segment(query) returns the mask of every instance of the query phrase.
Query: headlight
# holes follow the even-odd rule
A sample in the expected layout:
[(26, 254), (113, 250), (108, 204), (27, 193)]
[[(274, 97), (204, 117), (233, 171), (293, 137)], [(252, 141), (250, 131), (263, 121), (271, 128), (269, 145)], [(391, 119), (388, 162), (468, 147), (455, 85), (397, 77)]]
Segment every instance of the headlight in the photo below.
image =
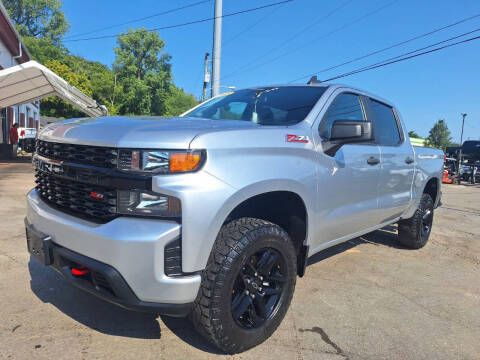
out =
[(121, 214), (130, 215), (157, 216), (176, 218), (181, 216), (181, 204), (179, 199), (177, 198), (161, 194), (143, 191), (120, 190), (118, 191), (117, 212)]
[(205, 158), (205, 151), (199, 151), (153, 150), (132, 150), (120, 149), (118, 157), (118, 169), (124, 171), (128, 171), (148, 173), (160, 173), (160, 174), (193, 172), (199, 169), (204, 162)]

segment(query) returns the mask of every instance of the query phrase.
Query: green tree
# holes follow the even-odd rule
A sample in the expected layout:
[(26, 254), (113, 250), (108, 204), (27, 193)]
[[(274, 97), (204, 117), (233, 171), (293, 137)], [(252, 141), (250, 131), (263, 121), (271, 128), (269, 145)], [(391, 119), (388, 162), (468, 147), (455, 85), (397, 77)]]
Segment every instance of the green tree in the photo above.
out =
[[(92, 96), (92, 89), (91, 84), (88, 78), (85, 74), (80, 74), (76, 73), (68, 66), (57, 60), (49, 60), (44, 65), (68, 82), (70, 84), (76, 87), (88, 96)], [(43, 115), (68, 118), (84, 116), (84, 114), (75, 109), (75, 108), (58, 97), (55, 96), (44, 99), (41, 103), (41, 114)]]
[(165, 43), (159, 36), (157, 32), (151, 32), (142, 28), (134, 30), (130, 29), (125, 33), (120, 34), (117, 38), (118, 47), (114, 48), (116, 59), (113, 68), (123, 89), (121, 96), (119, 110), (121, 114), (140, 114), (163, 115), (167, 110), (166, 102), (169, 96), (172, 78), (171, 73), (170, 56), (166, 53), (162, 53)]
[(408, 136), (411, 138), (417, 138), (421, 139), (421, 135), (420, 137), (414, 130), (412, 130), (408, 132)]
[(198, 103), (194, 96), (190, 94), (186, 94), (183, 90), (178, 88), (172, 84), (170, 94), (166, 102), (166, 111), (165, 115), (172, 116), (177, 116), (190, 109), (199, 104)]
[(92, 93), (92, 98), (94, 99), (100, 104), (106, 105), (109, 111), (109, 113), (113, 115), (118, 114), (117, 101), (123, 91), (122, 86), (118, 83), (116, 74), (105, 65), (97, 62), (87, 60), (80, 56), (68, 55), (62, 60), (76, 73), (85, 75), (88, 79), (90, 81)]
[[(195, 99), (173, 84), (171, 71), (170, 56), (164, 52), (165, 43), (156, 32), (150, 32), (145, 29), (130, 30), (117, 36), (118, 45), (115, 49), (116, 59), (112, 69), (101, 63), (87, 60), (83, 57), (70, 54), (68, 50), (61, 42), (62, 37), (68, 29), (69, 25), (61, 9), (61, 0), (5, 0), (5, 5), (8, 10), (33, 58), (46, 66), (70, 83), (101, 104), (106, 105), (111, 114), (177, 115), (196, 105)], [(59, 98), (52, 97), (42, 101), (41, 114), (57, 117), (76, 117), (85, 115)]]
[(58, 0), (4, 0), (4, 4), (10, 17), (16, 25), (20, 35), (24, 36), (50, 39), (54, 44), (59, 44), (62, 37), (68, 30), (70, 25), (66, 19), (64, 13), (61, 9), (62, 3)]
[[(23, 37), (23, 41), (28, 48), (31, 54), (33, 59), (43, 64), (48, 64), (54, 72), (67, 76), (72, 72), (80, 76), (83, 82), (87, 80), (91, 83), (87, 91), (91, 91), (91, 96), (100, 104), (106, 105), (110, 113), (114, 115), (118, 113), (116, 100), (122, 91), (121, 87), (115, 79), (115, 74), (105, 65), (98, 62), (90, 61), (82, 57), (69, 54), (69, 51), (62, 44), (54, 44), (50, 39), (42, 38), (38, 39), (34, 37)], [(62, 102), (55, 102), (55, 104), (62, 104), (56, 113), (52, 99), (48, 99), (46, 104), (47, 110), (42, 105), (42, 114), (57, 117), (79, 116), (79, 113), (68, 107)], [(60, 70), (59, 64), (66, 65), (69, 69), (68, 71)], [(51, 60), (57, 60), (52, 65)], [(84, 88), (80, 84), (79, 89)]]
[(438, 120), (430, 130), (427, 139), (426, 139), (429, 146), (442, 149), (444, 152), (446, 147), (450, 145), (451, 141), (451, 133), (444, 119), (440, 119), (442, 120)]
[(59, 44), (54, 44), (50, 39), (44, 38), (39, 39), (34, 37), (28, 37), (24, 36), (22, 39), (24, 43), (28, 49), (33, 59), (43, 64), (49, 60), (55, 59), (61, 61), (62, 61), (68, 53), (68, 51), (63, 45)]

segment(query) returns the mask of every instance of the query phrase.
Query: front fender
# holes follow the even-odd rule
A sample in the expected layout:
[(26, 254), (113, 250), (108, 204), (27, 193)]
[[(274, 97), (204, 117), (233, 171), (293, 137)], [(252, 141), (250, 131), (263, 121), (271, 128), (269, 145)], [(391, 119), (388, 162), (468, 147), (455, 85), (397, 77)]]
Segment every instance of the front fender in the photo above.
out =
[[(182, 265), (184, 267), (184, 271), (189, 272), (203, 270), (206, 266), (211, 250), (218, 234), (222, 226), (229, 215), (235, 208), (245, 201), (255, 196), (274, 191), (287, 191), (295, 193), (303, 200), (307, 209), (307, 219), (308, 217), (308, 209), (311, 208), (311, 199), (307, 197), (307, 190), (303, 184), (289, 179), (272, 179), (270, 180), (265, 180), (250, 184), (241, 189), (237, 189), (233, 192), (224, 200), (210, 219), (203, 219), (203, 225), (193, 229), (195, 236), (195, 240), (191, 239), (192, 234), (185, 223), (182, 234), (182, 243), (187, 250), (184, 254)], [(195, 241), (196, 243), (195, 252), (191, 253), (188, 248)], [(198, 209), (194, 213), (201, 215), (202, 209)], [(199, 241), (201, 241), (201, 246), (199, 246)]]

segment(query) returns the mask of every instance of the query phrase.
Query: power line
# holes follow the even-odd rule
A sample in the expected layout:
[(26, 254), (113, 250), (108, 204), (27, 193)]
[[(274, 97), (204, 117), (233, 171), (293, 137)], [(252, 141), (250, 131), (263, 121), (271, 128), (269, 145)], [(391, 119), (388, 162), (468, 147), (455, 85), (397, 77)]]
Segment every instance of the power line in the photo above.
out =
[(212, 1), (210, 0), (203, 0), (197, 2), (180, 7), (171, 9), (161, 12), (147, 16), (120, 23), (112, 25), (86, 32), (78, 34), (70, 35), (63, 40), (68, 40), (75, 37), (87, 35), (105, 30), (141, 21), (160, 16), (164, 15), (178, 11), (192, 7), (205, 3)]
[(415, 50), (410, 51), (394, 57), (386, 59), (381, 61), (358, 69), (350, 72), (348, 73), (344, 73), (346, 76), (350, 74), (355, 74), (353, 73), (361, 72), (361, 70), (366, 70), (372, 67), (373, 66), (375, 66), (392, 61), (405, 56), (420, 52), (420, 51), (454, 40), (476, 32), (480, 31), (480, 27), (476, 29), (459, 35), (437, 42), (429, 45)]
[(477, 126), (473, 125), (467, 121), (465, 121), (466, 124), (473, 128), (478, 129), (479, 129)]
[[(433, 49), (409, 56), (399, 58), (395, 60), (374, 64), (370, 66), (361, 68), (353, 71), (336, 76), (322, 81), (322, 82), (326, 82), (334, 80), (359, 73), (366, 71), (371, 70), (403, 61), (408, 60), (420, 56), (435, 52), (454, 46), (480, 39), (480, 35), (475, 37), (469, 38), (464, 40)], [(399, 57), (407, 54), (404, 54), (397, 57)], [(412, 51), (417, 52), (418, 51)]]
[(312, 23), (306, 26), (300, 31), (296, 33), (280, 44), (272, 48), (268, 51), (246, 64), (237, 69), (236, 71), (223, 77), (224, 78), (230, 77), (240, 72), (244, 69), (249, 68), (256, 63), (261, 59), (269, 55), (276, 50), (281, 48), (285, 45), (288, 44), (314, 26), (330, 17), (331, 16), (353, 1), (354, 0), (349, 0), (334, 9), (326, 15), (321, 17), (321, 18), (316, 20)]
[[(480, 27), (476, 29), (459, 35), (437, 42), (429, 45), (415, 50), (410, 51), (394, 57), (386, 59), (376, 63), (358, 69), (351, 72), (351, 73), (355, 73), (360, 70), (367, 69), (368, 69), (373, 66), (382, 64), (402, 57), (405, 56), (416, 53), (423, 50), (445, 43), (476, 32), (480, 31)], [(292, 83), (297, 81), (299, 79), (294, 79), (296, 80), (289, 81), (288, 83)], [(349, 73), (344, 73), (347, 74), (351, 74)]]
[(230, 44), (232, 43), (232, 41), (238, 38), (245, 33), (249, 31), (277, 11), (281, 7), (276, 7), (271, 11), (269, 12), (263, 16), (261, 18), (250, 24), (241, 31), (233, 36), (222, 42), (222, 47), (224, 48)]
[(480, 14), (476, 14), (476, 15), (465, 18), (448, 25), (441, 27), (417, 36), (411, 38), (394, 44), (386, 47), (358, 57), (352, 59), (339, 64), (321, 70), (298, 78), (290, 82), (295, 82), (300, 80), (309, 78), (314, 75), (329, 71), (348, 64), (358, 61), (377, 54), (391, 49), (405, 44), (424, 37), (431, 35), (438, 32), (455, 26), (470, 20), (480, 17)]
[(235, 76), (240, 74), (246, 71), (252, 70), (271, 63), (281, 58), (292, 54), (292, 53), (304, 48), (319, 40), (326, 38), (350, 26), (355, 24), (372, 15), (373, 15), (397, 2), (399, 0), (394, 0), (357, 18), (352, 21), (341, 26), (333, 30), (328, 33), (314, 39), (302, 45), (280, 55), (274, 58), (260, 64), (241, 71), (234, 72), (222, 78), (223, 79)]
[[(224, 18), (255, 11), (290, 2), (294, 0), (285, 0), (277, 2), (257, 7), (239, 11), (222, 15), (217, 18)], [(191, 25), (210, 21), (215, 20), (215, 17), (207, 18), (188, 22), (172, 25), (154, 28), (146, 30), (149, 32), (169, 29)], [(65, 40), (63, 41), (67, 42), (73, 42), (82, 41), (95, 40), (109, 38), (113, 38), (122, 35), (115, 34), (113, 35), (107, 35), (95, 37), (77, 39)]]

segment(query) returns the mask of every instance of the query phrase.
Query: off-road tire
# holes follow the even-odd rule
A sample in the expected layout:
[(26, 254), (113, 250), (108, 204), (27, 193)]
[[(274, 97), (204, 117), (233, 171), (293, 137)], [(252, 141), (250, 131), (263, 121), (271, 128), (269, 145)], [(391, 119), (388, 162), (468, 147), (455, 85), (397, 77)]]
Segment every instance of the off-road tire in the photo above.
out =
[[(263, 342), (274, 332), (284, 318), (290, 304), (295, 287), (297, 270), (296, 251), (287, 233), (277, 225), (263, 220), (252, 218), (241, 218), (224, 225), (219, 232), (210, 255), (206, 268), (203, 272), (201, 286), (190, 317), (197, 331), (215, 346), (225, 352), (230, 354), (242, 352)], [(282, 255), (285, 260), (286, 273), (282, 298), (275, 313), (258, 328), (246, 329), (240, 326), (233, 317), (232, 310), (232, 289), (240, 270), (245, 269), (243, 265), (255, 252), (266, 248), (273, 249)]]
[[(432, 198), (428, 193), (423, 193), (419, 206), (412, 218), (399, 221), (398, 226), (398, 239), (399, 243), (409, 248), (415, 249), (419, 249), (425, 246), (429, 238), (431, 231), (434, 209), (434, 204)], [(426, 232), (421, 230), (424, 226), (424, 217), (429, 214), (430, 222), (429, 230)]]

